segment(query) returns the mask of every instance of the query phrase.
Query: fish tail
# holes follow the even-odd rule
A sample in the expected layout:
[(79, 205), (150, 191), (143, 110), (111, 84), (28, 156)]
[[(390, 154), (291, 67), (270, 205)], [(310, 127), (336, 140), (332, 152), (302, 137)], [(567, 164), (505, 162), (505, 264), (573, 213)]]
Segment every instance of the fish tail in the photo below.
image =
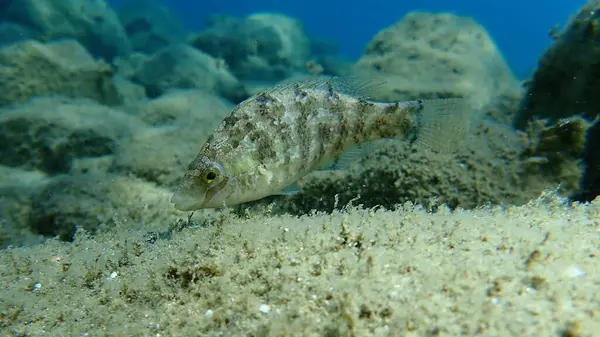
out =
[(417, 102), (423, 106), (418, 111), (416, 116), (415, 137), (414, 141), (415, 145), (426, 148), (439, 153), (450, 153), (455, 152), (464, 146), (464, 141), (469, 138), (470, 133), (471, 119), (473, 112), (471, 108), (467, 105), (464, 99), (458, 98), (446, 98), (444, 99), (421, 100)]

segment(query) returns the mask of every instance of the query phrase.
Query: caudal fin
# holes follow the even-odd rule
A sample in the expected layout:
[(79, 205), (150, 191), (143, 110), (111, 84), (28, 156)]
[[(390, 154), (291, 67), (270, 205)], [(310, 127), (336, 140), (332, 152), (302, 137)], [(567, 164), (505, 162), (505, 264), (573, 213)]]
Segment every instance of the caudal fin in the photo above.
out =
[(423, 100), (423, 108), (419, 115), (419, 119), (415, 144), (439, 153), (453, 153), (461, 149), (470, 137), (470, 133), (471, 119), (473, 112), (464, 99), (458, 98), (447, 98), (441, 99)]

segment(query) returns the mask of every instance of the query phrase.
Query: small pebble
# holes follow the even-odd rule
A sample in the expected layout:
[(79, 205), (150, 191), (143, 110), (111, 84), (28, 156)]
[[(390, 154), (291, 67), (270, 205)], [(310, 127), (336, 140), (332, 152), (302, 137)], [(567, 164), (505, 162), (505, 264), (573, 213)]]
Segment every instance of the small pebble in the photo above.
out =
[(266, 304), (261, 304), (263, 305), (260, 305), (259, 309), (262, 313), (267, 314), (271, 311), (271, 310), (270, 306)]

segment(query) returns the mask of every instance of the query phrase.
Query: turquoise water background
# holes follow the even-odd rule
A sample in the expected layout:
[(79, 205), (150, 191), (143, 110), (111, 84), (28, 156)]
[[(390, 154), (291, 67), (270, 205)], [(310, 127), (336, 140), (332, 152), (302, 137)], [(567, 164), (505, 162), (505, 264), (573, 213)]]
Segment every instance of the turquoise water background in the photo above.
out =
[[(342, 55), (352, 59), (359, 58), (365, 46), (377, 32), (399, 20), (406, 13), (414, 10), (437, 11), (446, 11), (473, 17), (487, 28), (517, 75), (521, 78), (529, 76), (542, 52), (548, 47), (551, 41), (548, 35), (549, 30), (556, 24), (563, 24), (569, 16), (585, 3), (585, 0), (552, 0), (546, 1), (524, 0), (496, 1), (454, 0), (450, 1), (436, 0), (404, 1), (382, 0), (305, 0), (301, 1), (269, 0), (241, 0), (233, 1), (211, 0), (200, 1), (180, 0), (163, 0), (176, 13), (190, 30), (203, 29), (206, 16), (215, 13), (224, 13), (234, 15), (244, 15), (260, 11), (272, 11), (287, 14), (302, 21), (307, 32), (312, 37), (328, 38), (338, 42)], [(113, 5), (118, 6), (128, 0), (110, 0)]]

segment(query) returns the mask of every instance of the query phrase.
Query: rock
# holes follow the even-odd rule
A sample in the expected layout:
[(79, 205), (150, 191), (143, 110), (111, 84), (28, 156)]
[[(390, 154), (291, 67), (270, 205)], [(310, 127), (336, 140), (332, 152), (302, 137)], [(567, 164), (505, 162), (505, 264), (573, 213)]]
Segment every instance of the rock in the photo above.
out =
[(392, 101), (446, 97), (468, 97), (477, 106), (486, 105), (507, 91), (520, 91), (518, 82), (485, 29), (471, 18), (458, 16), (448, 13), (411, 12), (394, 25), (378, 33), (367, 47), (363, 56), (356, 65), (356, 72), (383, 77), (387, 82), (374, 97), (379, 100)]
[[(600, 85), (600, 65), (597, 61), (600, 57), (600, 51), (597, 47), (597, 42), (600, 37), (600, 0), (591, 0), (578, 11), (559, 34), (552, 36), (556, 39), (542, 56), (532, 78), (526, 85), (526, 92), (514, 124), (518, 129), (526, 129), (528, 125), (539, 123), (537, 119), (546, 119), (549, 127), (561, 129), (569, 125), (568, 121), (575, 117), (581, 117), (591, 121), (600, 117), (600, 96), (597, 89)], [(600, 138), (600, 127), (596, 125), (589, 128), (586, 149), (579, 159), (585, 159), (586, 169), (580, 191), (575, 195), (575, 199), (590, 201), (600, 194), (600, 166), (597, 158), (600, 158), (600, 149), (597, 145)], [(569, 142), (561, 144), (561, 152), (569, 151), (573, 144)]]
[(185, 39), (185, 31), (178, 17), (166, 6), (155, 0), (135, 0), (128, 2), (118, 9), (119, 17), (125, 29), (134, 50), (150, 53), (154, 53), (160, 49), (174, 43), (183, 42)]
[(304, 67), (310, 52), (310, 46), (309, 41), (304, 32), (300, 22), (282, 14), (270, 13), (257, 13), (244, 18), (238, 18), (226, 16), (213, 16), (208, 23), (208, 28), (191, 39), (193, 46), (215, 57), (224, 59), (234, 75), (243, 80), (253, 80), (276, 81), (289, 77), (297, 72), (304, 72)]
[(138, 52), (134, 52), (125, 56), (115, 58), (113, 61), (113, 66), (116, 72), (122, 76), (129, 79), (133, 79), (136, 73), (144, 64), (150, 60), (151, 56), (144, 53)]
[(152, 184), (132, 177), (126, 177), (101, 173), (54, 177), (44, 188), (33, 195), (33, 202), (36, 206), (30, 216), (30, 226), (36, 233), (52, 237), (57, 236), (62, 240), (68, 241), (72, 240), (77, 227), (93, 233), (103, 229), (107, 230), (115, 226), (127, 226), (131, 228), (143, 229), (147, 231), (161, 228), (165, 229), (182, 214), (174, 210), (169, 202), (172, 192), (164, 189), (158, 188)]
[(22, 169), (7, 167), (0, 164), (0, 250), (10, 245), (17, 246), (31, 245), (41, 242), (42, 238), (29, 227), (29, 218), (32, 208), (36, 206), (32, 203), (31, 196), (32, 191), (40, 191), (48, 181), (45, 173), (37, 171), (26, 171)]
[(202, 145), (220, 122), (230, 111), (233, 106), (220, 98), (199, 90), (182, 90), (166, 94), (139, 107), (137, 113), (144, 121), (156, 127), (141, 130), (131, 137), (120, 142), (115, 152), (113, 171), (132, 173), (138, 177), (168, 187), (173, 187), (191, 161), (195, 158)]
[(82, 99), (75, 100), (61, 97), (34, 98), (24, 105), (0, 110), (0, 164), (8, 166), (39, 170), (50, 173), (63, 173), (69, 171), (72, 159), (83, 157), (97, 157), (109, 154), (113, 152), (121, 138), (130, 134), (144, 124), (137, 118), (124, 113), (98, 104), (90, 100)]
[(114, 77), (114, 84), (117, 90), (119, 99), (123, 104), (127, 106), (135, 104), (139, 102), (144, 102), (147, 100), (146, 91), (144, 87), (140, 85), (135, 83), (124, 77), (117, 74)]
[(21, 25), (15, 23), (9, 22), (0, 22), (0, 47), (17, 42), (23, 41), (35, 38), (35, 34), (33, 30)]
[(574, 197), (574, 199), (582, 201), (591, 201), (597, 198), (600, 194), (600, 123), (596, 123), (588, 130), (588, 134), (585, 151), (582, 157), (585, 164), (585, 172), (580, 186), (580, 190)]
[(238, 102), (246, 98), (247, 94), (243, 86), (228, 70), (224, 63), (190, 46), (183, 44), (179, 44), (166, 47), (157, 52), (154, 56), (137, 69), (134, 77), (135, 81), (145, 86), (149, 97), (155, 97), (161, 95), (171, 89), (188, 89), (192, 88), (201, 89), (228, 98), (234, 102)]
[(79, 43), (73, 40), (66, 40), (44, 44), (30, 40), (0, 48), (0, 106), (23, 102), (32, 97), (53, 94), (57, 94), (72, 97), (83, 97), (93, 99), (103, 104), (114, 105), (122, 102), (114, 83), (110, 67), (102, 61), (96, 62)]
[(203, 143), (208, 137), (210, 131), (201, 132), (196, 128), (161, 127), (142, 129), (132, 137), (121, 142), (117, 148), (114, 158), (114, 163), (111, 171), (132, 174), (137, 177), (164, 187), (174, 188), (177, 182), (183, 175), (187, 166), (194, 159)]
[(526, 90), (520, 110), (515, 120), (515, 126), (523, 130), (529, 121), (535, 118), (547, 118), (554, 123), (560, 119), (578, 115), (589, 119), (593, 119), (600, 115), (600, 97), (596, 89), (600, 84), (600, 65), (597, 61), (600, 57), (600, 51), (596, 46), (596, 42), (600, 35), (600, 1), (591, 0), (580, 10), (540, 59), (538, 67), (534, 73), (532, 79), (526, 83)]
[(211, 125), (215, 126), (219, 122), (234, 108), (233, 104), (219, 97), (202, 90), (194, 89), (188, 89), (184, 90), (177, 90), (171, 91), (161, 96), (146, 103), (138, 104), (133, 113), (137, 115), (145, 122), (150, 125), (156, 126), (175, 125), (192, 125), (205, 128)]
[(39, 36), (46, 40), (52, 40), (66, 38), (73, 38), (78, 40), (92, 55), (109, 60), (118, 55), (123, 55), (131, 52), (131, 47), (125, 31), (116, 14), (104, 0), (90, 0), (86, 1), (74, 0), (20, 0), (11, 2), (4, 11), (0, 11), (0, 19), (18, 23), (36, 30)]
[(549, 124), (547, 120), (538, 120), (527, 127), (524, 136), (525, 150), (522, 157), (524, 169), (521, 175), (526, 185), (535, 190), (540, 190), (534, 185), (542, 185), (555, 190), (563, 196), (571, 196), (578, 193), (584, 173), (584, 166), (580, 160), (586, 148), (586, 136), (591, 124), (578, 116), (566, 119), (562, 119), (559, 124)]

